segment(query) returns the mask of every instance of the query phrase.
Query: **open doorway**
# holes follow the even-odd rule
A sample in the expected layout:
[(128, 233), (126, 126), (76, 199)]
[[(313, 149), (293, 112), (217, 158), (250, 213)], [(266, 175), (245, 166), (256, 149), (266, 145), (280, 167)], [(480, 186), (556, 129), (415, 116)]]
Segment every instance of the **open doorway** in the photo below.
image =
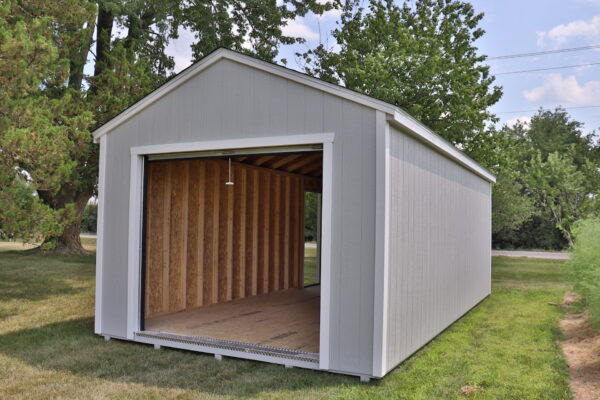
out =
[[(190, 341), (203, 340), (222, 346), (242, 347), (245, 351), (282, 349), (287, 354), (318, 355), (320, 331), (320, 270), (317, 266), (320, 237), (320, 201), (323, 155), (321, 150), (266, 153), (239, 153), (227, 156), (193, 157), (178, 159), (150, 159), (146, 163), (143, 282), (141, 328), (145, 333), (178, 335)], [(305, 246), (306, 196), (308, 192), (319, 198), (318, 215), (310, 218), (316, 225), (313, 249)], [(309, 258), (315, 261), (308, 267), (306, 262)]]
[(321, 252), (321, 242), (320, 238), (321, 234), (321, 193), (313, 191), (305, 191), (304, 200), (304, 235), (305, 239), (304, 256), (304, 286), (308, 287), (320, 284), (321, 280), (320, 256)]

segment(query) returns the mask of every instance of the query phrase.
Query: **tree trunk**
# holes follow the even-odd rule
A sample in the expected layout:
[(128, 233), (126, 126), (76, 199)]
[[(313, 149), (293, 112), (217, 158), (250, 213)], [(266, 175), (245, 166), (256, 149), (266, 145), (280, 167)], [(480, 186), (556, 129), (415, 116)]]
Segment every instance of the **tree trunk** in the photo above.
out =
[(88, 253), (82, 246), (80, 238), (80, 232), (81, 222), (85, 208), (90, 197), (85, 195), (79, 194), (77, 199), (74, 201), (77, 214), (77, 218), (71, 223), (65, 226), (62, 234), (56, 239), (57, 241), (55, 246), (52, 250), (53, 252), (63, 254), (86, 254)]
[(64, 254), (88, 254), (88, 252), (81, 246), (80, 233), (81, 222), (85, 208), (91, 196), (92, 190), (88, 191), (74, 190), (71, 185), (67, 185), (55, 196), (43, 191), (38, 191), (38, 194), (41, 199), (55, 210), (63, 209), (69, 204), (73, 204), (75, 208), (75, 214), (71, 222), (65, 225), (61, 235), (54, 237), (45, 237), (44, 244), (51, 246), (43, 251)]
[[(94, 69), (94, 76), (97, 77), (103, 73), (108, 66), (108, 55), (110, 51), (114, 21), (114, 17), (112, 12), (104, 8), (100, 4), (96, 27), (96, 51)], [(91, 88), (90, 87), (92, 93), (96, 93), (98, 89), (95, 82), (92, 81)]]

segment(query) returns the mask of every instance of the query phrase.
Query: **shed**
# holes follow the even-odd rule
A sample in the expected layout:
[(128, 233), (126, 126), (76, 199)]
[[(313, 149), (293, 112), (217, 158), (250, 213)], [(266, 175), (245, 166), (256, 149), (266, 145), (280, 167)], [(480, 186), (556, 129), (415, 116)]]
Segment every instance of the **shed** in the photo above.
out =
[[(94, 140), (100, 143), (100, 157), (95, 332), (106, 337), (214, 354), (218, 359), (227, 356), (360, 376), (363, 380), (382, 377), (490, 294), (491, 285), (491, 186), (494, 176), (405, 112), (393, 105), (267, 62), (221, 48), (202, 59), (95, 131)], [(307, 193), (316, 201), (317, 229), (315, 243), (305, 244), (304, 228)]]

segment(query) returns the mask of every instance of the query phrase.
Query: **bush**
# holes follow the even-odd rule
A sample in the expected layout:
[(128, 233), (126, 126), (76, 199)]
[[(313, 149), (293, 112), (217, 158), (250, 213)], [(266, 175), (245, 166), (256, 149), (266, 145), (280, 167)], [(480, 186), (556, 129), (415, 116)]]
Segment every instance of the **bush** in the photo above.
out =
[(86, 205), (83, 215), (80, 231), (83, 233), (96, 233), (97, 219), (97, 204), (90, 203)]
[(562, 250), (568, 247), (568, 243), (564, 237), (547, 215), (535, 215), (515, 230), (505, 229), (493, 234), (492, 242), (495, 249), (533, 249)]
[(575, 284), (575, 288), (589, 310), (590, 322), (594, 328), (600, 328), (600, 218), (589, 218), (576, 224), (574, 231), (575, 238), (572, 258), (568, 264), (571, 268), (571, 276)]

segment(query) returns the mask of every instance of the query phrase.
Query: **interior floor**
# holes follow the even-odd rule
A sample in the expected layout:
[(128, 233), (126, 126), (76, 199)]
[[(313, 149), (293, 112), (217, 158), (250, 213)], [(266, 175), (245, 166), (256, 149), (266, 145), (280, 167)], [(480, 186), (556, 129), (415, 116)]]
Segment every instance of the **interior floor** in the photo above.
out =
[(257, 345), (315, 353), (319, 353), (320, 285), (306, 288), (286, 290), (258, 296), (249, 297), (224, 303), (194, 309), (167, 315), (145, 318), (145, 330), (171, 333), (199, 337), (231, 341)]

